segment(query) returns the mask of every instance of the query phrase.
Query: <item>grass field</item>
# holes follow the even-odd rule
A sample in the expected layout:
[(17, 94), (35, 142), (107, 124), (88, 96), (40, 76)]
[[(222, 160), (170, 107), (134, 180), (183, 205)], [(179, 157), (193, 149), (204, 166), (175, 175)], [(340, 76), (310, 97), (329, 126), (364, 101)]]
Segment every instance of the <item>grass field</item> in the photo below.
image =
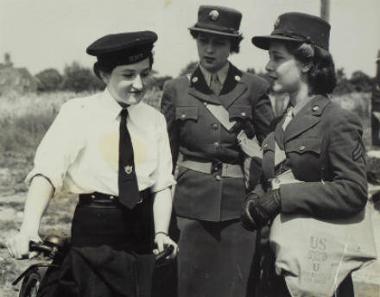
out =
[[(7, 98), (0, 98), (0, 203), (0, 289), (0, 297), (15, 297), (17, 288), (12, 288), (11, 283), (24, 268), (37, 260), (15, 261), (9, 257), (4, 243), (7, 238), (18, 229), (22, 218), (23, 205), (27, 188), (23, 181), (32, 166), (34, 152), (43, 135), (57, 113), (62, 103), (74, 97), (89, 95), (87, 94), (61, 93), (53, 93), (41, 95), (31, 94), (26, 96)], [(49, 208), (43, 219), (41, 234), (56, 233), (69, 234), (69, 225), (72, 216), (76, 198), (66, 193), (62, 193), (53, 199)], [(334, 98), (336, 102), (358, 114), (362, 120), (365, 128), (365, 143), (370, 146), (369, 113), (370, 94), (364, 94), (356, 93), (345, 96)], [(156, 91), (148, 94), (146, 101), (150, 104), (157, 107), (159, 103), (160, 93)]]

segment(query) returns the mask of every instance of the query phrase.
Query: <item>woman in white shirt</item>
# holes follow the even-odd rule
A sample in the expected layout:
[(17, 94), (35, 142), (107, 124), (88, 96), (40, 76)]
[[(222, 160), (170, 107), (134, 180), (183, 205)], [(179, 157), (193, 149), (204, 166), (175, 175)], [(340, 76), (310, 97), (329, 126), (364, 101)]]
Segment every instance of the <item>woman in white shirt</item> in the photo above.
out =
[[(93, 70), (107, 85), (104, 92), (84, 98), (73, 99), (63, 105), (58, 115), (46, 134), (38, 148), (33, 169), (27, 177), (30, 187), (25, 206), (24, 218), (19, 232), (8, 241), (7, 245), (11, 255), (16, 258), (23, 258), (29, 254), (29, 241), (39, 241), (39, 227), (41, 218), (51, 198), (62, 188), (79, 195), (79, 201), (73, 218), (71, 248), (57, 270), (52, 268), (46, 279), (56, 279), (48, 293), (52, 296), (98, 296), (116, 296), (144, 290), (142, 296), (148, 296), (152, 270), (152, 249), (156, 253), (163, 251), (165, 246), (173, 245), (174, 251), (170, 257), (174, 257), (177, 251), (176, 244), (167, 236), (172, 207), (171, 187), (175, 184), (172, 174), (172, 162), (164, 116), (141, 101), (144, 94), (144, 83), (151, 70), (153, 61), (152, 48), (157, 36), (154, 32), (142, 31), (107, 35), (97, 40), (87, 48), (87, 53), (98, 58)], [(41, 286), (51, 286), (46, 280)], [(146, 271), (141, 274), (134, 269)]]

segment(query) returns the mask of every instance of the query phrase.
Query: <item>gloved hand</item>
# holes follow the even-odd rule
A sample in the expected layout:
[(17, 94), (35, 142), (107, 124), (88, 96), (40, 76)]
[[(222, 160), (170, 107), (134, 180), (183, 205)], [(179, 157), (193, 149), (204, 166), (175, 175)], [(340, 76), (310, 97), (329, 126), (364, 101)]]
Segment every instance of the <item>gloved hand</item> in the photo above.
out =
[(275, 189), (267, 192), (262, 195), (258, 195), (257, 193), (250, 193), (247, 197), (243, 210), (243, 213), (241, 217), (241, 221), (244, 228), (251, 231), (259, 229), (268, 224), (270, 220), (274, 218), (280, 211), (281, 201), (280, 193), (279, 189)]

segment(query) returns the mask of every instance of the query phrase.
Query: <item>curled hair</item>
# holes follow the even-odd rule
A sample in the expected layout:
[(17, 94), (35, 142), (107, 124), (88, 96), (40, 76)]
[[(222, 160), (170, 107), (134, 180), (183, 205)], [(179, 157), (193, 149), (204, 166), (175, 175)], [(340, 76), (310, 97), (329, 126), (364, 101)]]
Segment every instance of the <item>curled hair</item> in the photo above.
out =
[[(240, 49), (240, 43), (243, 39), (243, 36), (241, 35), (237, 37), (231, 37), (223, 36), (223, 38), (229, 39), (231, 42), (231, 47), (230, 52), (233, 53), (239, 53)], [(194, 39), (197, 39), (199, 32), (195, 31), (190, 31), (190, 33)], [(210, 34), (212, 34), (211, 32)]]
[[(93, 64), (93, 70), (95, 74), (98, 78), (102, 80), (101, 75), (100, 77), (100, 72), (107, 74), (111, 74), (114, 68), (121, 65), (102, 65), (97, 62)], [(153, 53), (150, 53), (149, 58), (150, 69), (151, 67), (152, 69), (153, 61), (154, 63)]]
[(336, 85), (336, 80), (335, 67), (333, 59), (331, 55), (328, 51), (316, 46), (314, 46), (308, 43), (296, 43), (291, 44), (286, 44), (286, 47), (289, 51), (297, 60), (306, 65), (311, 65), (307, 75), (308, 81), (311, 87), (311, 93), (314, 94), (326, 95), (332, 93)]

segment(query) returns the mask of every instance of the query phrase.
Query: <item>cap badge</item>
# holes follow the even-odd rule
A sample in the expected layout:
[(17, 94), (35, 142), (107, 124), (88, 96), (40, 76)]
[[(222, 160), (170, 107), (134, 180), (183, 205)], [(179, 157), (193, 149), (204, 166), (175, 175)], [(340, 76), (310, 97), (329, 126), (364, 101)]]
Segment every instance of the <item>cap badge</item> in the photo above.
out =
[(212, 21), (216, 21), (219, 17), (219, 12), (216, 10), (211, 10), (209, 14), (209, 16)]
[(127, 167), (126, 165), (124, 169), (126, 174), (131, 174), (133, 170), (133, 167), (129, 165)]
[(144, 56), (144, 54), (142, 53), (141, 53), (131, 56), (128, 58), (129, 62), (133, 63), (143, 58)]
[(274, 24), (274, 28), (277, 29), (279, 27), (280, 23), (280, 18), (277, 18)]

